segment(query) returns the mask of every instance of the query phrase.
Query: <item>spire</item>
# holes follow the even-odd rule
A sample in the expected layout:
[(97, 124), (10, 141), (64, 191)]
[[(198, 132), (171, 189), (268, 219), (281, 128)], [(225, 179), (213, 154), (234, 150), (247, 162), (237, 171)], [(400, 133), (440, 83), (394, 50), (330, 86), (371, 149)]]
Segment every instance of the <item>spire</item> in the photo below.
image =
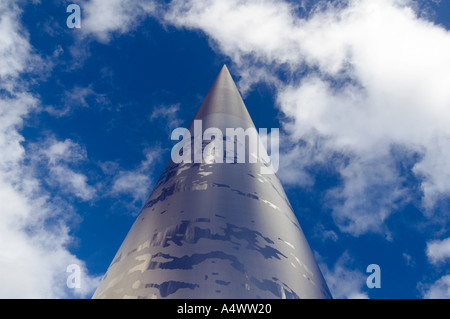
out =
[[(231, 163), (207, 162), (200, 157), (200, 162), (192, 163), (188, 161), (177, 163), (170, 160), (123, 242), (95, 293), (93, 298), (331, 298), (330, 293), (281, 184), (275, 174), (263, 174), (261, 169), (267, 164), (260, 162)], [(223, 131), (227, 128), (254, 128), (253, 123), (228, 70), (224, 65), (188, 128), (190, 132), (197, 131), (195, 124), (201, 122), (204, 129), (213, 127)], [(240, 142), (233, 138), (225, 143), (234, 147)], [(186, 144), (196, 144), (195, 138), (188, 138)], [(203, 140), (200, 148), (203, 153), (207, 148)], [(214, 143), (223, 141), (215, 137)], [(203, 139), (203, 130), (199, 136)]]
[(248, 122), (251, 126), (255, 127), (238, 90), (225, 64), (221, 70), (197, 112), (193, 120), (197, 120), (201, 119), (207, 115), (214, 113), (230, 114), (238, 117)]

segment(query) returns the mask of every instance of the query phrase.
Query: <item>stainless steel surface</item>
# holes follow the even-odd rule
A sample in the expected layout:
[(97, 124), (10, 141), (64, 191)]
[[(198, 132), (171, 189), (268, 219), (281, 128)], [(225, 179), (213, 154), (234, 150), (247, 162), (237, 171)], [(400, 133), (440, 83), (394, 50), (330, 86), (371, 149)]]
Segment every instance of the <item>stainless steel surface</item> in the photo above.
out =
[[(262, 163), (185, 163), (177, 164), (170, 160), (106, 273), (93, 298), (332, 298), (281, 184), (275, 174), (261, 174)], [(255, 127), (227, 68), (224, 66), (194, 118), (189, 128), (192, 133), (194, 120), (202, 120), (203, 130), (209, 127), (217, 127), (225, 132), (225, 128)], [(235, 141), (224, 141), (227, 145)]]

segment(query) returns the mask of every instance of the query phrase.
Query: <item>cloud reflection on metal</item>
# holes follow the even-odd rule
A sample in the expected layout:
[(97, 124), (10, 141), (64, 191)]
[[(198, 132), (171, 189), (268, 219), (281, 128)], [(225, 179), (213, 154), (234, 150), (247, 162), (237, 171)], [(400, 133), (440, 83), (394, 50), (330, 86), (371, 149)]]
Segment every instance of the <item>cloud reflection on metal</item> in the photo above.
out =
[[(170, 160), (108, 269), (93, 298), (331, 298), (330, 293), (279, 180), (275, 174), (261, 174), (261, 163), (175, 163)], [(224, 129), (228, 127), (241, 127), (245, 129), (255, 126), (225, 65), (193, 119), (202, 121), (203, 128), (216, 127)]]

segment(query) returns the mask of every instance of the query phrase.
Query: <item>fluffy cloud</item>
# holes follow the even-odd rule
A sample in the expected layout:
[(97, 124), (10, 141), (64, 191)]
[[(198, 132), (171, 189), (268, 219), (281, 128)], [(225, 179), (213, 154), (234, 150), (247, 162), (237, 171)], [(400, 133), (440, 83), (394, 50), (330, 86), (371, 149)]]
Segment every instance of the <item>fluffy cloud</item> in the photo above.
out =
[[(69, 248), (72, 243), (69, 226), (75, 216), (72, 208), (68, 202), (59, 200), (45, 191), (33, 168), (24, 163), (28, 155), (26, 150), (20, 144), (22, 138), (18, 132), (22, 119), (16, 116), (16, 121), (10, 121), (5, 130), (0, 130), (0, 147), (2, 155), (0, 159), (0, 232), (1, 236), (0, 247), (0, 269), (9, 276), (2, 276), (0, 280), (1, 289), (0, 294), (2, 298), (57, 298), (71, 296), (76, 296), (72, 293), (80, 293), (80, 296), (89, 296), (99, 280), (90, 276), (83, 262), (70, 252)], [(80, 266), (82, 283), (80, 291), (68, 289), (66, 285), (66, 267), (72, 263)], [(3, 111), (11, 109), (14, 103), (1, 103)], [(18, 98), (15, 102), (25, 105), (26, 100)]]
[(80, 4), (83, 14), (81, 29), (85, 36), (93, 35), (99, 41), (105, 43), (109, 41), (114, 34), (122, 34), (128, 32), (138, 25), (142, 18), (153, 13), (157, 8), (156, 3), (152, 1), (113, 0), (106, 1), (100, 0), (93, 0), (89, 1), (82, 1)]
[[(52, 197), (44, 188), (41, 181), (37, 177), (38, 173), (29, 161), (37, 155), (31, 154), (29, 149), (24, 146), (25, 139), (20, 132), (24, 121), (29, 114), (40, 109), (40, 101), (29, 92), (26, 82), (19, 79), (24, 72), (37, 72), (35, 62), (40, 60), (29, 43), (26, 31), (19, 24), (21, 12), (16, 3), (12, 1), (1, 1), (0, 6), (0, 213), (0, 269), (6, 276), (0, 276), (0, 298), (54, 298), (72, 296), (89, 296), (99, 279), (90, 276), (83, 262), (68, 250), (73, 240), (69, 234), (71, 221), (75, 214), (69, 202)], [(80, 268), (81, 289), (76, 290), (68, 289), (66, 282), (67, 274), (66, 269), (69, 264), (77, 264)], [(59, 144), (46, 150), (50, 162), (58, 162), (65, 155)], [(84, 183), (77, 183), (78, 187)]]
[[(282, 167), (280, 176), (290, 176), (295, 170), (300, 185), (310, 185), (314, 177), (307, 175), (308, 167), (336, 159), (335, 169), (342, 179), (342, 184), (328, 192), (327, 198), (332, 208), (334, 218), (341, 230), (357, 236), (369, 231), (380, 232), (385, 230), (383, 223), (397, 208), (410, 200), (413, 189), (404, 184), (404, 172), (398, 171), (399, 163), (413, 162), (408, 172), (420, 181), (423, 209), (430, 215), (440, 199), (448, 197), (450, 189), (450, 168), (448, 163), (450, 130), (448, 125), (450, 118), (450, 94), (445, 84), (450, 82), (450, 35), (447, 30), (419, 16), (412, 1), (404, 0), (387, 0), (377, 1), (357, 0), (320, 4), (306, 12), (290, 3), (267, 0), (263, 1), (172, 1), (164, 20), (181, 28), (198, 29), (208, 35), (217, 50), (231, 57), (235, 71), (242, 76), (240, 86), (245, 90), (258, 81), (270, 82), (277, 91), (277, 104), (288, 120), (282, 123), (290, 136), (289, 144), (298, 143), (294, 148), (289, 147), (285, 162), (292, 165)], [(276, 72), (283, 72), (286, 81), (275, 77)], [(286, 182), (296, 183), (291, 177)]]
[(442, 277), (430, 286), (428, 288), (424, 294), (424, 298), (429, 299), (450, 299), (450, 275), (447, 275)]
[(19, 21), (21, 12), (12, 1), (3, 1), (0, 4), (0, 55), (2, 58), (0, 62), (0, 78), (2, 82), (2, 87), (5, 88), (11, 89), (11, 83), (7, 83), (7, 78), (16, 78), (21, 72), (26, 71), (29, 67), (29, 62), (32, 60), (39, 59), (39, 57), (30, 54), (31, 48), (27, 38), (22, 35), (20, 31)]
[(434, 241), (427, 243), (426, 256), (427, 254), (428, 259), (431, 263), (436, 264), (444, 261), (450, 258), (450, 238), (446, 238), (446, 239), (439, 241)]

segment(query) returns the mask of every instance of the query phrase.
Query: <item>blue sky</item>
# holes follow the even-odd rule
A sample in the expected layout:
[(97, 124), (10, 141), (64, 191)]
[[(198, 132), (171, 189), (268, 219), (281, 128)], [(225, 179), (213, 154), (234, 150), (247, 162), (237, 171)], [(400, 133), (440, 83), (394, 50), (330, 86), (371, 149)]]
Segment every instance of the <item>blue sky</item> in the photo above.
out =
[[(0, 297), (90, 298), (169, 158), (172, 145), (170, 134), (175, 127), (187, 127), (223, 64), (227, 64), (257, 128), (280, 128), (280, 163), (279, 176), (332, 293), (335, 298), (450, 298), (450, 163), (450, 32), (450, 0), (251, 1), (133, 1), (129, 0), (39, 1), (0, 1), (0, 271), (9, 276), (0, 276)], [(73, 2), (81, 7), (81, 29), (68, 29), (66, 7)], [(66, 267), (71, 264), (81, 266), (81, 289), (68, 289)], [(381, 270), (381, 288), (368, 289), (366, 267), (377, 263)]]

